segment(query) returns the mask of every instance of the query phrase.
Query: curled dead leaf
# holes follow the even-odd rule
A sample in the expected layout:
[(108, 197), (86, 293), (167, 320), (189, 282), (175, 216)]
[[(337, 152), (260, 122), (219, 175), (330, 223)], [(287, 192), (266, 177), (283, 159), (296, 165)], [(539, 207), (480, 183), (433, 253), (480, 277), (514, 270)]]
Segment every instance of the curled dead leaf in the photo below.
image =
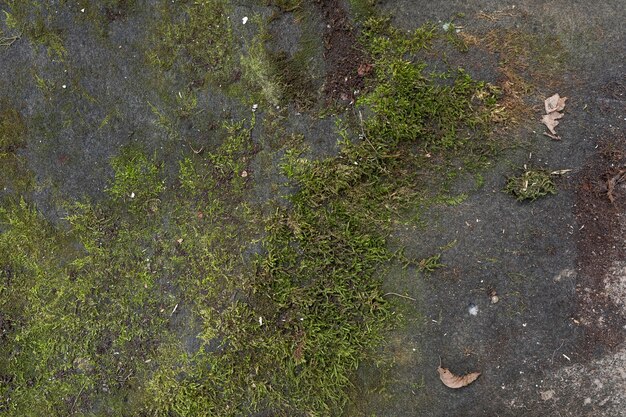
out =
[(456, 389), (464, 387), (470, 384), (476, 380), (481, 374), (480, 372), (475, 372), (460, 376), (453, 374), (449, 369), (439, 366), (437, 370), (438, 370), (440, 378), (443, 384), (450, 388)]
[(563, 110), (565, 106), (565, 102), (567, 99), (567, 97), (560, 97), (558, 93), (548, 98), (544, 102), (545, 110), (547, 114), (554, 112), (559, 112)]
[(559, 123), (557, 119), (559, 119), (563, 117), (563, 113), (560, 113), (556, 111), (553, 112), (543, 116), (542, 121), (542, 122), (549, 130), (553, 135), (557, 135), (555, 128)]

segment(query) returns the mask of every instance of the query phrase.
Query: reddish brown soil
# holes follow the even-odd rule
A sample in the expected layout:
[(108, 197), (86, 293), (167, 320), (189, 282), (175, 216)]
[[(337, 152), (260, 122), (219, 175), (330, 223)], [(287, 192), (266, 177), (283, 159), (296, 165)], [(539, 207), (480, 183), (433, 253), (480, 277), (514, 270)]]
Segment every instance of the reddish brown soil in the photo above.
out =
[(616, 262), (624, 259), (626, 252), (622, 234), (624, 227), (624, 220), (619, 217), (626, 212), (626, 179), (623, 175), (626, 164), (626, 135), (610, 132), (599, 140), (598, 152), (589, 160), (579, 175), (577, 183), (575, 212), (580, 230), (577, 235), (579, 278), (576, 289), (579, 301), (579, 309), (575, 318), (585, 329), (585, 350), (590, 355), (596, 354), (604, 348), (613, 349), (624, 340), (623, 327), (626, 323), (626, 319), (611, 300), (606, 292), (606, 280), (612, 265)]
[(324, 47), (324, 59), (327, 67), (325, 83), (323, 89), (326, 99), (331, 102), (351, 102), (355, 99), (355, 95), (364, 87), (364, 78), (369, 72), (369, 66), (366, 54), (359, 47), (355, 29), (351, 24), (346, 12), (339, 0), (315, 0), (315, 4), (319, 10), (326, 27), (323, 37)]

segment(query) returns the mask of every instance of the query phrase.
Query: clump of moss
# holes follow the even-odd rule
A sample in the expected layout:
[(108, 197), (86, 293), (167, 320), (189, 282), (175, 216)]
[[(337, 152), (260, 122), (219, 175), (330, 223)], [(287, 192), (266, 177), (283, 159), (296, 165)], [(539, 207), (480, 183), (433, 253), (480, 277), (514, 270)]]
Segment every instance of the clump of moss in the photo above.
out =
[(265, 0), (266, 4), (279, 8), (281, 12), (286, 13), (293, 12), (300, 9), (302, 6), (302, 0)]
[(25, 145), (26, 137), (26, 127), (22, 118), (22, 117), (18, 111), (4, 104), (0, 103), (0, 155), (16, 152), (16, 150)]
[(115, 182), (107, 190), (114, 200), (119, 203), (128, 204), (129, 208), (134, 211), (140, 211), (148, 208), (148, 205), (154, 209), (155, 205), (150, 203), (158, 203), (158, 198), (164, 189), (164, 183), (159, 174), (159, 167), (142, 152), (138, 148), (132, 147), (127, 147), (117, 156), (112, 159), (111, 164), (115, 172)]
[(7, 27), (15, 32), (25, 35), (30, 40), (33, 45), (40, 45), (46, 48), (48, 56), (63, 61), (67, 55), (67, 50), (64, 45), (64, 41), (62, 31), (54, 26), (51, 13), (47, 14), (45, 13), (47, 5), (43, 5), (36, 1), (29, 1), (29, 2), (10, 0), (7, 5), (9, 9), (4, 11), (4, 16)]
[(3, 174), (0, 178), (0, 190), (12, 192), (26, 192), (32, 185), (33, 175), (28, 171), (26, 162), (23, 157), (16, 152), (26, 145), (27, 130), (26, 125), (20, 113), (11, 107), (6, 103), (0, 101), (0, 165), (2, 166)]
[(462, 69), (451, 69), (441, 72), (426, 72), (427, 63), (409, 59), (421, 50), (430, 48), (437, 35), (433, 26), (425, 26), (408, 35), (392, 27), (386, 19), (370, 18), (365, 23), (365, 28), (362, 36), (374, 60), (375, 78), (373, 89), (359, 100), (359, 104), (367, 106), (375, 113), (366, 124), (371, 136), (383, 136), (394, 143), (413, 142), (432, 148), (457, 149), (472, 141), (476, 142), (476, 137), (484, 137), (484, 129), (489, 125), (491, 112), (495, 107), (498, 95), (497, 89), (489, 84), (474, 80)]
[(307, 64), (307, 57), (308, 51), (302, 50), (293, 57), (284, 52), (275, 53), (270, 55), (270, 61), (279, 84), (282, 88), (283, 94), (283, 99), (287, 102), (294, 103), (298, 109), (307, 109), (311, 107), (315, 100), (315, 90), (313, 80), (308, 71)]
[(233, 77), (234, 59), (237, 55), (230, 21), (228, 17), (229, 5), (226, 0), (200, 0), (183, 7), (184, 13), (180, 15), (179, 9), (171, 7), (168, 2), (164, 2), (159, 18), (162, 23), (158, 24), (154, 37), (153, 47), (148, 53), (148, 61), (162, 70), (171, 69), (177, 61), (192, 78), (195, 84), (202, 84), (208, 81), (216, 83), (228, 82)]
[(527, 200), (534, 201), (541, 197), (551, 194), (556, 194), (557, 192), (555, 183), (550, 173), (544, 170), (527, 170), (517, 177), (512, 177), (508, 178), (504, 189), (504, 192), (512, 195), (519, 201)]
[(224, 122), (223, 127), (227, 133), (225, 141), (220, 145), (216, 151), (210, 153), (209, 157), (215, 169), (215, 178), (222, 181), (229, 181), (233, 192), (238, 195), (242, 190), (248, 179), (248, 173), (246, 169), (255, 151), (254, 146), (250, 139), (251, 132), (254, 128), (256, 119), (253, 117), (248, 127), (245, 126), (245, 121), (236, 122)]

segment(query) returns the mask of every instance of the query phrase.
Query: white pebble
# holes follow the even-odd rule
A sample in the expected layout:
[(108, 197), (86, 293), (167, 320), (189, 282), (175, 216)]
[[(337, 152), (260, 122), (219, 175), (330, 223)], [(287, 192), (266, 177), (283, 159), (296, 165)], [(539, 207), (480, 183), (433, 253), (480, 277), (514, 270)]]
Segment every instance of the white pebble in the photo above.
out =
[(478, 314), (478, 310), (479, 310), (477, 305), (471, 305), (468, 310), (470, 315), (475, 316)]

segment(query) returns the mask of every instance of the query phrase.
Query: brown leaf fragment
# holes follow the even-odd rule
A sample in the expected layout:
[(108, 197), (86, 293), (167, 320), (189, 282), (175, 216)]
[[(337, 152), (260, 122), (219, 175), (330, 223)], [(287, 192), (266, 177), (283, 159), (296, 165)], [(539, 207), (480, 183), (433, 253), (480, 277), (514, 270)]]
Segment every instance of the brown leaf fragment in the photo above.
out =
[(555, 135), (552, 134), (547, 132), (543, 132), (543, 136), (544, 135), (551, 138), (552, 139), (558, 141), (562, 140), (561, 139), (559, 136)]
[(363, 63), (361, 64), (360, 64), (357, 71), (359, 76), (362, 77), (370, 73), (373, 67), (372, 64), (367, 63)]
[(563, 110), (565, 106), (565, 102), (567, 99), (567, 97), (560, 97), (558, 93), (548, 98), (544, 102), (545, 110), (547, 114), (551, 113), (556, 111), (559, 112)]
[(543, 116), (542, 121), (543, 124), (546, 125), (549, 130), (553, 135), (557, 135), (556, 131), (554, 129), (559, 123), (557, 119), (559, 119), (563, 117), (563, 113), (560, 113), (556, 111), (554, 112), (553, 112)]
[(437, 370), (438, 370), (440, 378), (444, 385), (450, 388), (456, 389), (464, 387), (470, 384), (476, 380), (481, 374), (480, 372), (475, 372), (460, 376), (453, 374), (449, 369), (439, 366)]
[(626, 169), (621, 169), (614, 175), (610, 177), (607, 181), (607, 195), (611, 203), (614, 204), (615, 202), (615, 187), (622, 182), (626, 180)]

